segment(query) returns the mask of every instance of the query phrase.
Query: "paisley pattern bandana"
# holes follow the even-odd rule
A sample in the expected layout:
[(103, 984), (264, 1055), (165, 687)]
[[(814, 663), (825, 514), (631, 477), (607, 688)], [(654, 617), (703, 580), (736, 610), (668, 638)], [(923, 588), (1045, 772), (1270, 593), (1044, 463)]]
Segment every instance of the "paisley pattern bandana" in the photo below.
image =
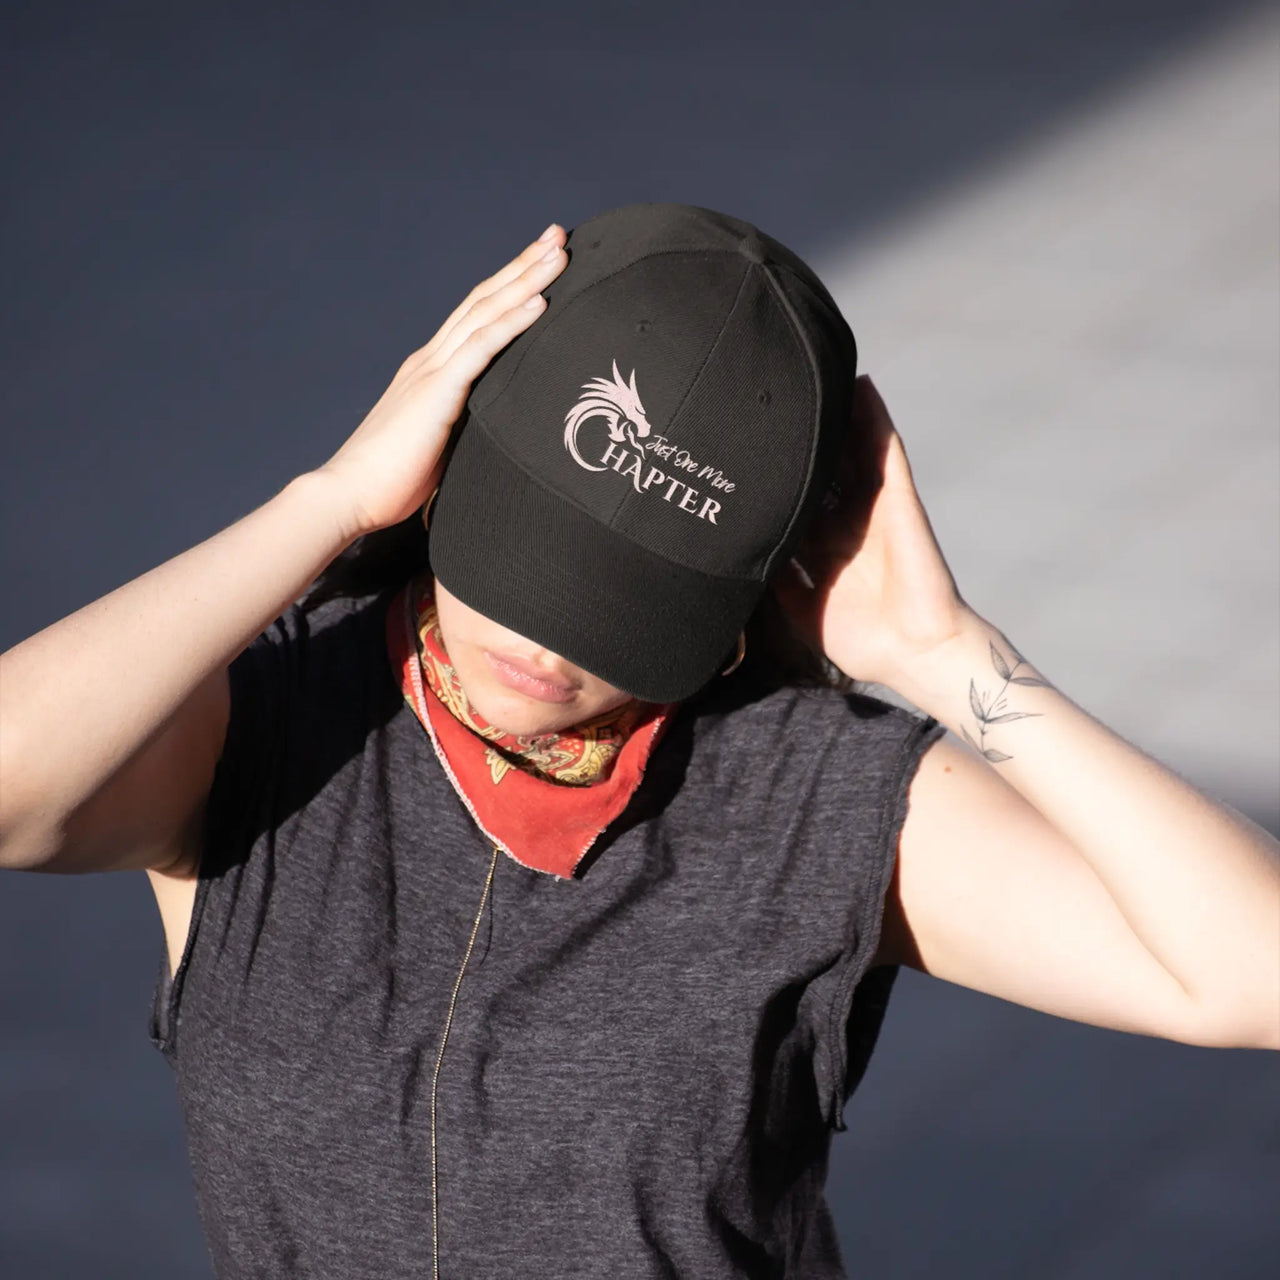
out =
[(641, 781), (646, 764), (679, 704), (632, 703), (560, 733), (533, 737), (511, 734), (487, 723), (468, 700), (445, 650), (438, 623), (430, 574), (423, 574), (408, 583), (391, 602), (386, 619), (386, 639), (392, 667), (405, 699), (428, 734), (451, 783), (485, 836), (524, 866), (568, 879), (602, 830), (620, 814)]
[(606, 780), (622, 746), (644, 715), (644, 707), (631, 702), (567, 730), (540, 736), (513, 735), (489, 724), (471, 705), (445, 650), (432, 589), (429, 583), (419, 579), (416, 592), (415, 627), (419, 655), (428, 688), (460, 723), (479, 735), (488, 743), (484, 759), (497, 786), (513, 767), (557, 784), (590, 786)]

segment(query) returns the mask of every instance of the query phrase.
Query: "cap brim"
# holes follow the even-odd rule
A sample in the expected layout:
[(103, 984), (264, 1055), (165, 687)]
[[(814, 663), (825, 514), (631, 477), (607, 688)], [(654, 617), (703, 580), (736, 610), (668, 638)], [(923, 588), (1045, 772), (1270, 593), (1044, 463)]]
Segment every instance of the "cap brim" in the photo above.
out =
[(740, 631), (763, 593), (763, 582), (706, 575), (653, 554), (586, 513), (567, 498), (551, 492), (515, 465), (473, 417), (461, 431), (429, 514), (428, 553), (434, 576), (466, 605), (633, 696), (659, 704), (691, 697), (732, 659)]

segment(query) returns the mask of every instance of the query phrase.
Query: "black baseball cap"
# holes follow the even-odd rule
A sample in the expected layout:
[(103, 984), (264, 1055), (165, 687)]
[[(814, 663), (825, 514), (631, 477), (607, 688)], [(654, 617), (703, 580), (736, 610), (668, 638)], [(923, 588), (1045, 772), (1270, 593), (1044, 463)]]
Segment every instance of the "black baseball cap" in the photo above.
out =
[(818, 507), (849, 429), (856, 367), (855, 338), (827, 290), (801, 258), (745, 221), (703, 207), (646, 202), (617, 208), (578, 224), (567, 235), (568, 264), (545, 291), (545, 313), (498, 354), (472, 386), (430, 514), (427, 551), (434, 576), (465, 604), (640, 700), (663, 703), (687, 699), (733, 660), (739, 635), (773, 572), (788, 561)]

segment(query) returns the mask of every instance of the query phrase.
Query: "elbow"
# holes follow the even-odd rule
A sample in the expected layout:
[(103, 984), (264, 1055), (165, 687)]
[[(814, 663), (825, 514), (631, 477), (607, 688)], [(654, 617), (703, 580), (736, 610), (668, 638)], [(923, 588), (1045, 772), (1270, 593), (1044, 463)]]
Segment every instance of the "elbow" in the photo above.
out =
[(38, 770), (23, 767), (24, 762), (30, 763), (32, 755), (14, 715), (6, 713), (0, 738), (0, 870), (39, 870), (55, 856), (62, 839), (66, 816), (58, 812), (47, 780), (41, 781)]
[(0, 870), (38, 871), (46, 868), (55, 858), (62, 842), (59, 824), (33, 818), (22, 819), (17, 816), (5, 813), (0, 821)]
[(39, 870), (54, 858), (60, 845), (65, 824), (51, 813), (49, 804), (42, 805), (27, 796), (19, 780), (14, 779), (12, 766), (3, 771), (3, 784), (0, 788), (0, 870)]
[(1196, 1019), (1191, 1033), (1181, 1037), (1185, 1042), (1206, 1047), (1240, 1049), (1267, 1049), (1280, 1052), (1280, 999), (1273, 998), (1261, 1009), (1255, 1008), (1244, 1015), (1239, 1011), (1231, 1018), (1224, 1017), (1221, 1009), (1202, 1011), (1202, 1016)]
[(1280, 1007), (1273, 1007), (1261, 1026), (1247, 1037), (1241, 1037), (1241, 1043), (1236, 1047), (1267, 1049), (1280, 1052)]
[(1217, 1047), (1257, 1049), (1280, 1051), (1280, 1023), (1259, 1028), (1253, 1027), (1243, 1030), (1237, 1028), (1234, 1033), (1223, 1036), (1217, 1043)]

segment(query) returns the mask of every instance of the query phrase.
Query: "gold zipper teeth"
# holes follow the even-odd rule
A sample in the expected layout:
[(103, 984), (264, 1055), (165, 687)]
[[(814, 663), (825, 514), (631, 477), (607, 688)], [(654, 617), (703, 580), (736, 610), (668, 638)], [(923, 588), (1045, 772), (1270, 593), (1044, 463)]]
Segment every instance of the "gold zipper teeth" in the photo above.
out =
[(433, 1280), (439, 1280), (439, 1245), (436, 1124), (437, 1104), (437, 1088), (445, 1049), (459, 992), (473, 948), (493, 880), (499, 852), (498, 844), (494, 843), (492, 857), (483, 892), (463, 958), (452, 992), (433, 1075), (430, 1106), (432, 1214)]

